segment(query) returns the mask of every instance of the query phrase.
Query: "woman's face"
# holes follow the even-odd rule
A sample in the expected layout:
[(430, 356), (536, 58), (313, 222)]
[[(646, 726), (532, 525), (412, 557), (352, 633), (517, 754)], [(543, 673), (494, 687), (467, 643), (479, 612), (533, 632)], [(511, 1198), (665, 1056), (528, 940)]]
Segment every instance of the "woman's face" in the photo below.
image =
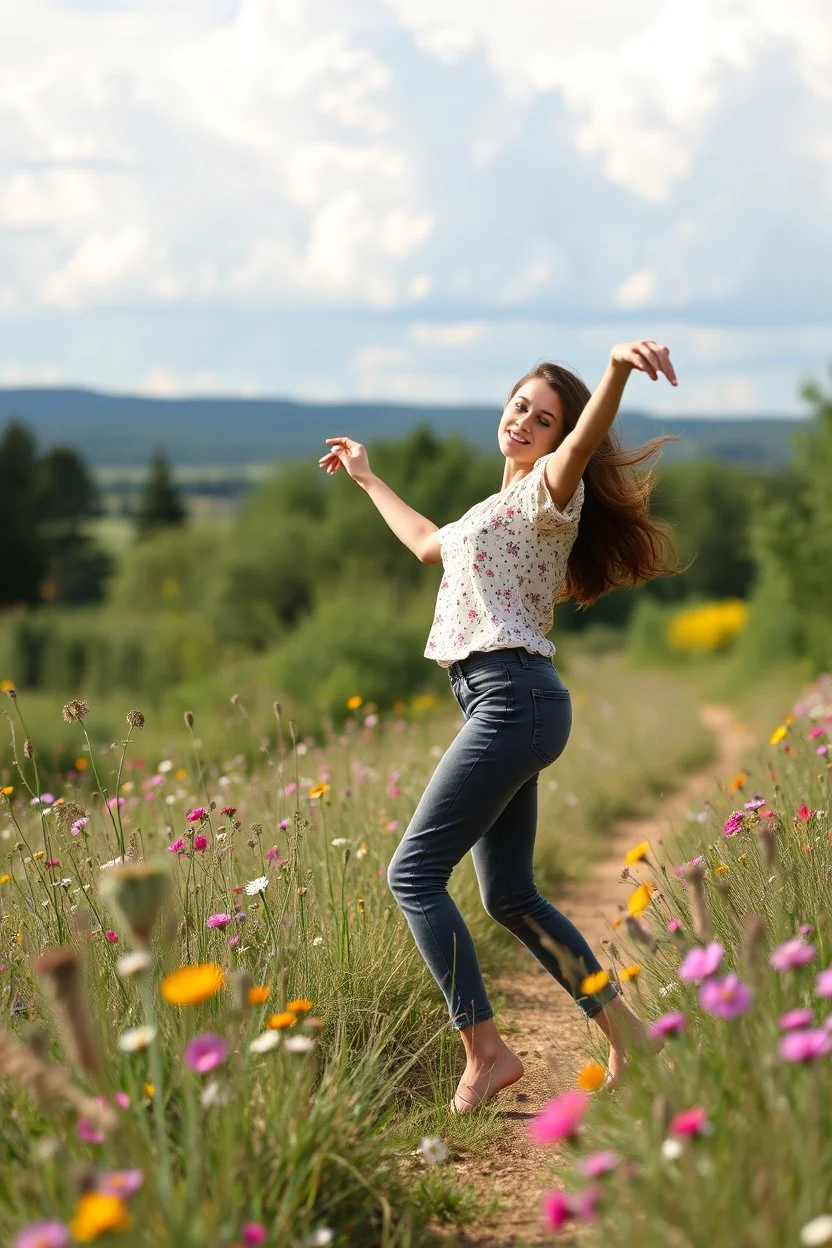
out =
[(524, 382), (509, 401), (502, 415), (498, 430), (498, 441), (501, 453), (519, 465), (530, 466), (543, 455), (556, 449), (566, 433), (565, 420), (560, 396), (540, 377)]

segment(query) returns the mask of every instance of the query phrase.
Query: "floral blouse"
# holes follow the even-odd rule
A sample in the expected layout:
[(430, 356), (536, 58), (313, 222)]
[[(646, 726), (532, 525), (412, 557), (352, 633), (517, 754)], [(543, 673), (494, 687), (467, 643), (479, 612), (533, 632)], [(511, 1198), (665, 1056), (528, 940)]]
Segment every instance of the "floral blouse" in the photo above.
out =
[(439, 588), (434, 618), (424, 654), (444, 668), (474, 652), (522, 646), (532, 653), (552, 657), (556, 646), (544, 636), (553, 626), (555, 598), (566, 572), (568, 558), (575, 540), (584, 494), (583, 480), (562, 512), (554, 505), (543, 473), (549, 454), (537, 459), (530, 473), (509, 487), (477, 503), (459, 519), (438, 529), (444, 574)]

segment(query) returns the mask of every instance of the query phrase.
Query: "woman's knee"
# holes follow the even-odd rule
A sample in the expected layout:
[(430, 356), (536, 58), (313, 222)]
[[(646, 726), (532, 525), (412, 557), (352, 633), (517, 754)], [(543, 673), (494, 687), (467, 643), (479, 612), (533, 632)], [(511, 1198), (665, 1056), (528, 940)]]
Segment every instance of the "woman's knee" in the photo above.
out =
[(538, 896), (537, 892), (521, 895), (511, 895), (502, 890), (497, 888), (484, 890), (481, 894), (482, 902), (487, 914), (495, 921), (505, 926), (512, 927), (522, 920), (524, 915), (530, 913), (533, 909)]

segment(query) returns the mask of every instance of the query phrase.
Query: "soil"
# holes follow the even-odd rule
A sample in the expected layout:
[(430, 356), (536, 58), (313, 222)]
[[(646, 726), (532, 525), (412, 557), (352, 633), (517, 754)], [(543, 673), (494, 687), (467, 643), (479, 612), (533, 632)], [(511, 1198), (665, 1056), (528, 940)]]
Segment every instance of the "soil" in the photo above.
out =
[[(541, 1225), (541, 1194), (552, 1185), (552, 1149), (540, 1150), (528, 1142), (527, 1124), (549, 1099), (575, 1085), (575, 1075), (594, 1055), (594, 1035), (570, 999), (538, 964), (529, 958), (528, 970), (488, 980), (490, 994), (506, 1002), (497, 1022), (508, 1043), (521, 1056), (526, 1070), (521, 1081), (499, 1094), (499, 1115), (504, 1129), (495, 1145), (481, 1155), (450, 1161), (458, 1178), (482, 1191), (483, 1207), (496, 1195), (501, 1203), (496, 1213), (452, 1230), (436, 1230), (441, 1242), (461, 1248), (536, 1248), (553, 1244), (553, 1235)], [(713, 762), (688, 776), (678, 791), (661, 799), (650, 815), (617, 823), (610, 838), (607, 855), (585, 880), (564, 889), (555, 903), (574, 921), (604, 962), (600, 941), (611, 937), (610, 922), (633, 887), (621, 878), (625, 852), (645, 839), (655, 845), (699, 807), (719, 781), (741, 770), (742, 755), (752, 744), (751, 734), (736, 723), (730, 710), (719, 706), (701, 707), (702, 718), (714, 735), (715, 749)], [(580, 1241), (560, 1231), (557, 1241), (564, 1248)]]

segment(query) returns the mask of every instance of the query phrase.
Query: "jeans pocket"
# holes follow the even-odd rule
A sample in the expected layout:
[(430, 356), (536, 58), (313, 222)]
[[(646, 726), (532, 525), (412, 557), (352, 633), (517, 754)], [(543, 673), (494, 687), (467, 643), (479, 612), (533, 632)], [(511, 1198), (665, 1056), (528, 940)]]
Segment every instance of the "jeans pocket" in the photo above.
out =
[(552, 763), (562, 752), (567, 742), (571, 727), (572, 715), (570, 694), (566, 688), (554, 689), (532, 688), (533, 717), (532, 750), (546, 765)]

